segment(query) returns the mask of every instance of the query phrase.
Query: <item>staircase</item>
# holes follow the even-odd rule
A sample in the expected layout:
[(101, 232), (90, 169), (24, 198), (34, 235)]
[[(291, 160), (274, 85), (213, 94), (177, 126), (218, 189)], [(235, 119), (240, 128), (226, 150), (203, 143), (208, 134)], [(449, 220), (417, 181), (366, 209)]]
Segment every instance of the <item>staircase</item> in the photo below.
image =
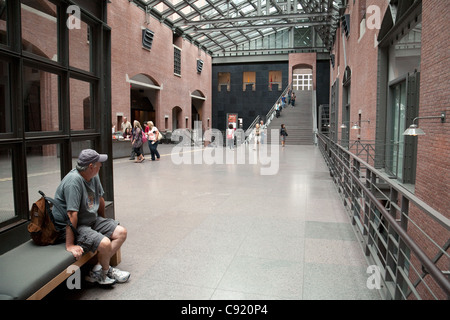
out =
[(285, 144), (288, 145), (313, 145), (313, 134), (312, 111), (312, 97), (313, 91), (309, 91), (297, 90), (299, 91), (294, 91), (296, 95), (296, 99), (295, 106), (289, 105), (283, 109), (279, 118), (274, 117), (267, 129), (267, 143), (271, 143), (271, 129), (277, 129), (278, 135), (281, 124), (285, 124), (286, 129), (288, 133)]

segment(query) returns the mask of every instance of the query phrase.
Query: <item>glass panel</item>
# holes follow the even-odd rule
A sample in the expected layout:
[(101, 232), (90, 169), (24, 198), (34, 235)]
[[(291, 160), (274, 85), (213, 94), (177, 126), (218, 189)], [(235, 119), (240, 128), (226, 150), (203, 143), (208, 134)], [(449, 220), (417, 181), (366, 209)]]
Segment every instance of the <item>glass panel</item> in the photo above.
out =
[(6, 44), (8, 43), (7, 34), (7, 23), (6, 25), (7, 17), (7, 9), (6, 11), (7, 1), (5, 0), (0, 0), (0, 44)]
[(86, 23), (81, 20), (79, 29), (75, 28), (69, 30), (69, 57), (70, 65), (77, 68), (88, 71), (92, 71), (91, 66), (91, 43), (93, 43), (91, 38), (92, 36), (91, 27)]
[(0, 172), (0, 191), (2, 204), (0, 210), (0, 225), (9, 220), (17, 217), (15, 212), (14, 201), (14, 195), (12, 173), (12, 149), (0, 149), (0, 161), (1, 165)]
[(58, 61), (57, 52), (57, 6), (47, 0), (34, 1), (32, 0), (23, 0), (21, 6), (22, 36), (22, 42), (23, 50), (56, 61)]
[(312, 33), (311, 28), (307, 27), (309, 28), (295, 28), (294, 31), (294, 47), (310, 47), (312, 43), (311, 42), (312, 37), (311, 34)]
[(401, 179), (403, 175), (404, 140), (403, 132), (405, 131), (406, 103), (406, 82), (402, 82), (393, 87), (392, 90), (393, 97), (391, 107), (391, 121), (390, 125), (391, 129), (388, 146), (388, 159), (386, 159), (386, 166), (393, 175), (397, 176), (397, 178)]
[(58, 131), (59, 129), (58, 87), (59, 81), (59, 76), (48, 72), (25, 66), (23, 74), (24, 81), (23, 92), (25, 119), (25, 131), (29, 132), (34, 131)]
[(0, 64), (0, 125), (0, 133), (12, 132), (12, 114), (11, 116), (12, 111), (10, 97), (10, 63), (3, 61)]
[(88, 82), (83, 81), (74, 79), (70, 79), (70, 114), (71, 130), (83, 130), (90, 129), (94, 128), (93, 114), (92, 105), (92, 84)]
[(399, 148), (398, 151), (398, 160), (397, 179), (403, 179), (404, 149), (404, 137), (403, 133), (406, 129), (405, 127), (406, 117), (406, 82), (403, 82), (400, 86), (400, 95), (398, 108), (399, 108), (398, 115), (399, 113), (398, 126), (398, 132), (397, 132)]
[(37, 192), (40, 190), (44, 192), (47, 196), (52, 197), (54, 196), (56, 189), (61, 180), (60, 155), (59, 144), (40, 145), (30, 144), (27, 147), (27, 175), (29, 204), (30, 206), (42, 196)]

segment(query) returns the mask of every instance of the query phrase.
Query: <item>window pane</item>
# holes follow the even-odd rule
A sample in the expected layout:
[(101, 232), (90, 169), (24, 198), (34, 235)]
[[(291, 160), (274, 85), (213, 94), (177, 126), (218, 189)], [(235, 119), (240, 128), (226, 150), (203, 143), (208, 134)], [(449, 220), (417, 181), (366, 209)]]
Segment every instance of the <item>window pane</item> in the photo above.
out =
[(90, 27), (86, 22), (80, 21), (80, 28), (69, 29), (69, 57), (70, 65), (77, 68), (88, 71), (92, 71), (91, 68), (91, 47), (92, 39), (91, 41), (92, 33)]
[(59, 81), (59, 76), (54, 74), (30, 67), (25, 66), (23, 75), (24, 79), (23, 93), (25, 117), (25, 131), (29, 132), (36, 131), (58, 131), (59, 129), (58, 87)]
[(30, 0), (23, 0), (21, 5), (22, 39), (23, 50), (56, 61), (58, 61), (57, 52), (57, 6), (47, 0), (36, 1)]
[(7, 19), (7, 12), (6, 8), (7, 2), (6, 0), (2, 0), (4, 1), (0, 1), (0, 44), (5, 44), (5, 46), (8, 42), (7, 35), (7, 27), (6, 23)]
[(224, 87), (226, 91), (230, 91), (230, 73), (228, 72), (219, 72), (218, 75), (218, 90), (219, 92), (223, 89), (221, 88)]
[(406, 82), (402, 82), (392, 87), (391, 93), (392, 92), (391, 112), (390, 116), (391, 120), (390, 122), (391, 132), (388, 145), (388, 157), (386, 160), (386, 166), (389, 171), (400, 179), (401, 179), (403, 174), (404, 140), (403, 132), (405, 131), (406, 100)]
[(86, 82), (79, 80), (74, 79), (70, 79), (70, 114), (71, 130), (81, 130), (90, 129), (94, 128), (93, 123), (93, 113), (91, 101), (92, 101), (91, 92), (92, 94), (92, 87), (91, 83)]
[(399, 113), (398, 128), (398, 141), (399, 147), (398, 156), (397, 177), (402, 180), (403, 176), (404, 144), (404, 137), (403, 132), (405, 131), (406, 115), (406, 82), (402, 82), (400, 89), (400, 96), (398, 108), (399, 108), (398, 115)]
[(29, 201), (30, 209), (33, 202), (38, 200), (41, 196), (38, 192), (40, 190), (44, 192), (46, 196), (53, 197), (57, 187), (61, 180), (60, 155), (59, 144), (40, 145), (30, 144), (27, 147), (27, 177)]
[(250, 88), (251, 88), (252, 91), (255, 91), (256, 87), (255, 88), (256, 80), (256, 74), (255, 72), (245, 71), (247, 72), (243, 72), (243, 91), (246, 91), (247, 87)]
[(181, 75), (181, 50), (175, 47), (174, 48), (174, 73), (178, 75)]
[(10, 63), (3, 61), (0, 64), (0, 78), (1, 76), (0, 85), (0, 133), (12, 132), (12, 126), (11, 121), (12, 117), (11, 114), (12, 110), (11, 106), (10, 89)]
[(0, 225), (7, 221), (17, 217), (15, 212), (14, 201), (14, 195), (12, 175), (12, 153), (11, 149), (0, 149), (0, 160), (1, 164), (0, 177), (0, 191), (2, 195), (2, 204), (0, 210)]

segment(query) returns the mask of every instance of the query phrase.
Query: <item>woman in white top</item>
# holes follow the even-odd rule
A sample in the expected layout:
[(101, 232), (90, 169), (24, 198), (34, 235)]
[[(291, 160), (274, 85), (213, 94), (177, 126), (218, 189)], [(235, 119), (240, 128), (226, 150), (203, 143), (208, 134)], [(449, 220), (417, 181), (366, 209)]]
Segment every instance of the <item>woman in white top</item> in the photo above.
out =
[(152, 121), (148, 121), (147, 124), (149, 129), (148, 132), (148, 143), (151, 154), (151, 157), (152, 161), (159, 160), (160, 160), (160, 155), (157, 149), (159, 132), (157, 128), (154, 125)]
[(227, 146), (229, 146), (233, 151), (234, 147), (234, 134), (235, 130), (232, 124), (229, 124), (227, 131), (226, 129), (227, 142)]
[(256, 149), (258, 144), (260, 144), (260, 125), (258, 122), (255, 126), (254, 133), (254, 148), (252, 149)]

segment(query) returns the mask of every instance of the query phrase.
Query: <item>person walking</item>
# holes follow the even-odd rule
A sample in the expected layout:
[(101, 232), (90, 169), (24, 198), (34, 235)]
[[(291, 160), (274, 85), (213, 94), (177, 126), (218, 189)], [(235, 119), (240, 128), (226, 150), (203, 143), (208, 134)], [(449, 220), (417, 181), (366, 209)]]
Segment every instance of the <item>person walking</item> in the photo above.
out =
[(148, 130), (148, 143), (151, 154), (151, 160), (153, 161), (158, 160), (159, 162), (160, 158), (160, 155), (157, 149), (158, 143), (158, 138), (159, 132), (157, 128), (152, 121), (148, 121), (147, 124), (149, 129)]
[(232, 150), (234, 150), (234, 136), (235, 130), (232, 124), (230, 123), (226, 131), (227, 147), (228, 147)]
[(254, 133), (254, 148), (252, 149), (256, 150), (258, 144), (260, 144), (260, 125), (258, 122), (255, 126)]
[(266, 143), (267, 129), (265, 125), (264, 126), (264, 122), (262, 119), (260, 122), (260, 144), (262, 144)]
[(136, 154), (136, 158), (135, 163), (140, 163), (145, 160), (142, 152), (143, 140), (142, 135), (143, 137), (143, 131), (139, 121), (135, 120), (133, 123), (133, 127), (134, 131), (133, 130), (132, 145), (133, 149), (135, 154)]
[(286, 128), (284, 124), (281, 124), (280, 135), (281, 139), (282, 147), (285, 147), (285, 144), (286, 138), (288, 135)]

